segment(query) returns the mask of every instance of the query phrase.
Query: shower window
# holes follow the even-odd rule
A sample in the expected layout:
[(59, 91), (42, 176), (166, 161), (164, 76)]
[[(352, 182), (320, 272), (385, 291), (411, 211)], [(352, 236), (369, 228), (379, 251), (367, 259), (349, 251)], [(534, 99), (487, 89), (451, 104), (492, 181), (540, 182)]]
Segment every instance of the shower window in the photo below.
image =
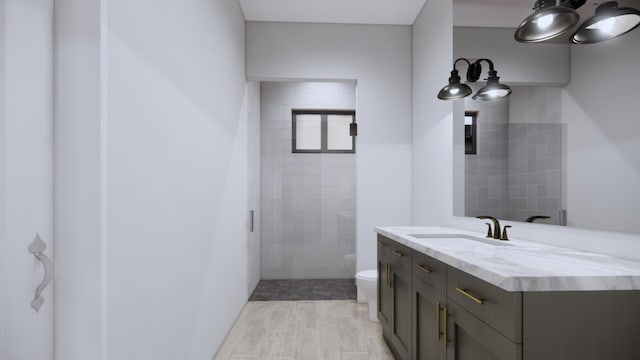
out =
[(465, 127), (464, 125), (465, 132), (465, 154), (469, 154), (473, 155), (477, 154), (477, 125), (476, 123), (478, 115), (478, 111), (465, 111)]
[(355, 153), (355, 138), (356, 134), (355, 111), (347, 110), (292, 110), (292, 153)]

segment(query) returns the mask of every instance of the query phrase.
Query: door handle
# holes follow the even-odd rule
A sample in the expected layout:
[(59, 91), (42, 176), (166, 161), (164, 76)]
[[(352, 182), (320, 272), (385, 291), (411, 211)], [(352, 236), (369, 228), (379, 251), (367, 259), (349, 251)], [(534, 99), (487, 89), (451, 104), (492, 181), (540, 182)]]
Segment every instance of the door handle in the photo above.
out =
[(254, 210), (250, 210), (250, 223), (249, 230), (252, 234), (254, 231)]
[(33, 242), (29, 245), (28, 250), (42, 265), (44, 269), (44, 274), (42, 282), (35, 290), (34, 298), (31, 302), (31, 306), (37, 313), (43, 304), (45, 299), (40, 295), (53, 279), (53, 263), (44, 252), (47, 246), (37, 233)]

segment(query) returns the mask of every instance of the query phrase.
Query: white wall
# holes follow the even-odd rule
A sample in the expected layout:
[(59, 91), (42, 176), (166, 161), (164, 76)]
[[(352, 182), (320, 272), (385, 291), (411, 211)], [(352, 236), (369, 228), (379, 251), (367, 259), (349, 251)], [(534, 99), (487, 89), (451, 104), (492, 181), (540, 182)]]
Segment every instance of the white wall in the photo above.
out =
[[(437, 99), (438, 92), (447, 82), (453, 61), (452, 1), (428, 1), (413, 26), (413, 224), (442, 224), (453, 212), (452, 192), (453, 186), (452, 146), (453, 142), (453, 113), (452, 102)], [(460, 156), (463, 160), (464, 152), (461, 148)]]
[(26, 1), (14, 0), (0, 1), (0, 360), (45, 360), (53, 358), (53, 322), (54, 292), (52, 283), (41, 295), (46, 299), (38, 314), (29, 305), (43, 278), (42, 265), (26, 250), (38, 232), (48, 246), (45, 254), (53, 258), (53, 108), (53, 1), (47, 0)]
[(637, 66), (640, 55), (640, 29), (607, 42), (585, 46), (573, 46), (571, 56), (571, 83), (562, 90), (562, 121), (567, 124), (567, 179), (568, 223), (573, 226), (640, 233), (640, 223), (637, 218), (640, 213), (640, 129), (637, 86), (640, 82), (640, 73)]
[(59, 359), (211, 359), (251, 292), (248, 259), (249, 166), (248, 143), (248, 118), (256, 110), (249, 101), (256, 98), (255, 87), (247, 86), (244, 68), (244, 19), (236, 0), (170, 2), (107, 0), (85, 1), (61, 0), (59, 6), (59, 93), (58, 192), (60, 196), (58, 232), (66, 235), (60, 248), (67, 252), (58, 278), (65, 283), (57, 326)]
[(522, 6), (522, 2), (497, 2), (493, 3), (489, 2), (461, 1), (456, 1), (453, 5), (453, 12), (455, 15), (453, 21), (454, 26), (479, 27), (493, 27), (514, 29), (519, 25), (520, 21), (530, 15), (532, 11), (531, 7), (527, 6)]
[[(513, 37), (516, 25), (512, 28), (496, 28), (454, 27), (454, 58), (464, 57), (469, 59), (488, 58), (493, 61), (501, 82), (508, 84), (517, 84), (526, 85), (531, 84), (564, 85), (570, 82), (570, 44), (525, 44), (515, 41)], [(482, 73), (479, 82), (486, 78), (489, 67), (486, 62), (482, 62)], [(466, 73), (467, 65), (461, 62), (458, 65), (462, 79)]]
[(102, 148), (107, 134), (103, 130), (105, 122), (101, 96), (104, 86), (101, 82), (102, 60), (100, 31), (101, 15), (100, 0), (59, 0), (56, 4), (56, 56), (56, 78), (55, 177), (55, 228), (57, 261), (56, 266), (56, 295), (55, 350), (57, 359), (106, 359), (106, 305), (102, 287), (104, 283), (106, 250), (103, 219), (104, 209), (103, 169)]
[(357, 271), (375, 268), (376, 252), (374, 226), (384, 224), (408, 224), (411, 218), (411, 70), (411, 28), (405, 26), (345, 25), (247, 22), (247, 76), (253, 80), (293, 79), (306, 80), (320, 79), (357, 81), (357, 114), (359, 126), (357, 157), (357, 175), (356, 233)]

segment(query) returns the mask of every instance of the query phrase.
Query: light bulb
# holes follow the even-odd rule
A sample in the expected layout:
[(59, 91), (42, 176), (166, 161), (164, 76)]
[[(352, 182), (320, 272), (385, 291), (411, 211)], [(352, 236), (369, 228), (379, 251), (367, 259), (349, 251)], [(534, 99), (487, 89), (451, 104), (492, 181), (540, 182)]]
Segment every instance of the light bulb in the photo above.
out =
[(616, 24), (616, 18), (614, 17), (610, 17), (608, 18), (593, 24), (586, 29), (589, 29), (598, 30), (608, 34), (612, 34), (615, 30)]
[(450, 90), (450, 93), (453, 95), (457, 95), (459, 93), (459, 89), (458, 88), (454, 88)]
[(537, 26), (541, 29), (545, 29), (547, 28), (553, 23), (554, 19), (554, 14), (550, 14), (543, 16), (536, 21)]
[(508, 93), (508, 91), (503, 89), (494, 89), (486, 92), (485, 94), (491, 98), (498, 98), (505, 97)]

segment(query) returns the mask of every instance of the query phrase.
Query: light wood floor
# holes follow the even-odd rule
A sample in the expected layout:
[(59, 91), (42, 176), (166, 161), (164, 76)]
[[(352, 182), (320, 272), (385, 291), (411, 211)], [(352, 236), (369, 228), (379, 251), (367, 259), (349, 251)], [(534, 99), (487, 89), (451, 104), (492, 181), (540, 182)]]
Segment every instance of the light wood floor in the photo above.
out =
[(366, 304), (359, 304), (350, 300), (333, 300), (329, 301), (282, 301), (248, 302), (213, 360), (371, 360), (394, 360), (382, 337), (382, 329), (379, 323), (368, 320), (368, 309)]

